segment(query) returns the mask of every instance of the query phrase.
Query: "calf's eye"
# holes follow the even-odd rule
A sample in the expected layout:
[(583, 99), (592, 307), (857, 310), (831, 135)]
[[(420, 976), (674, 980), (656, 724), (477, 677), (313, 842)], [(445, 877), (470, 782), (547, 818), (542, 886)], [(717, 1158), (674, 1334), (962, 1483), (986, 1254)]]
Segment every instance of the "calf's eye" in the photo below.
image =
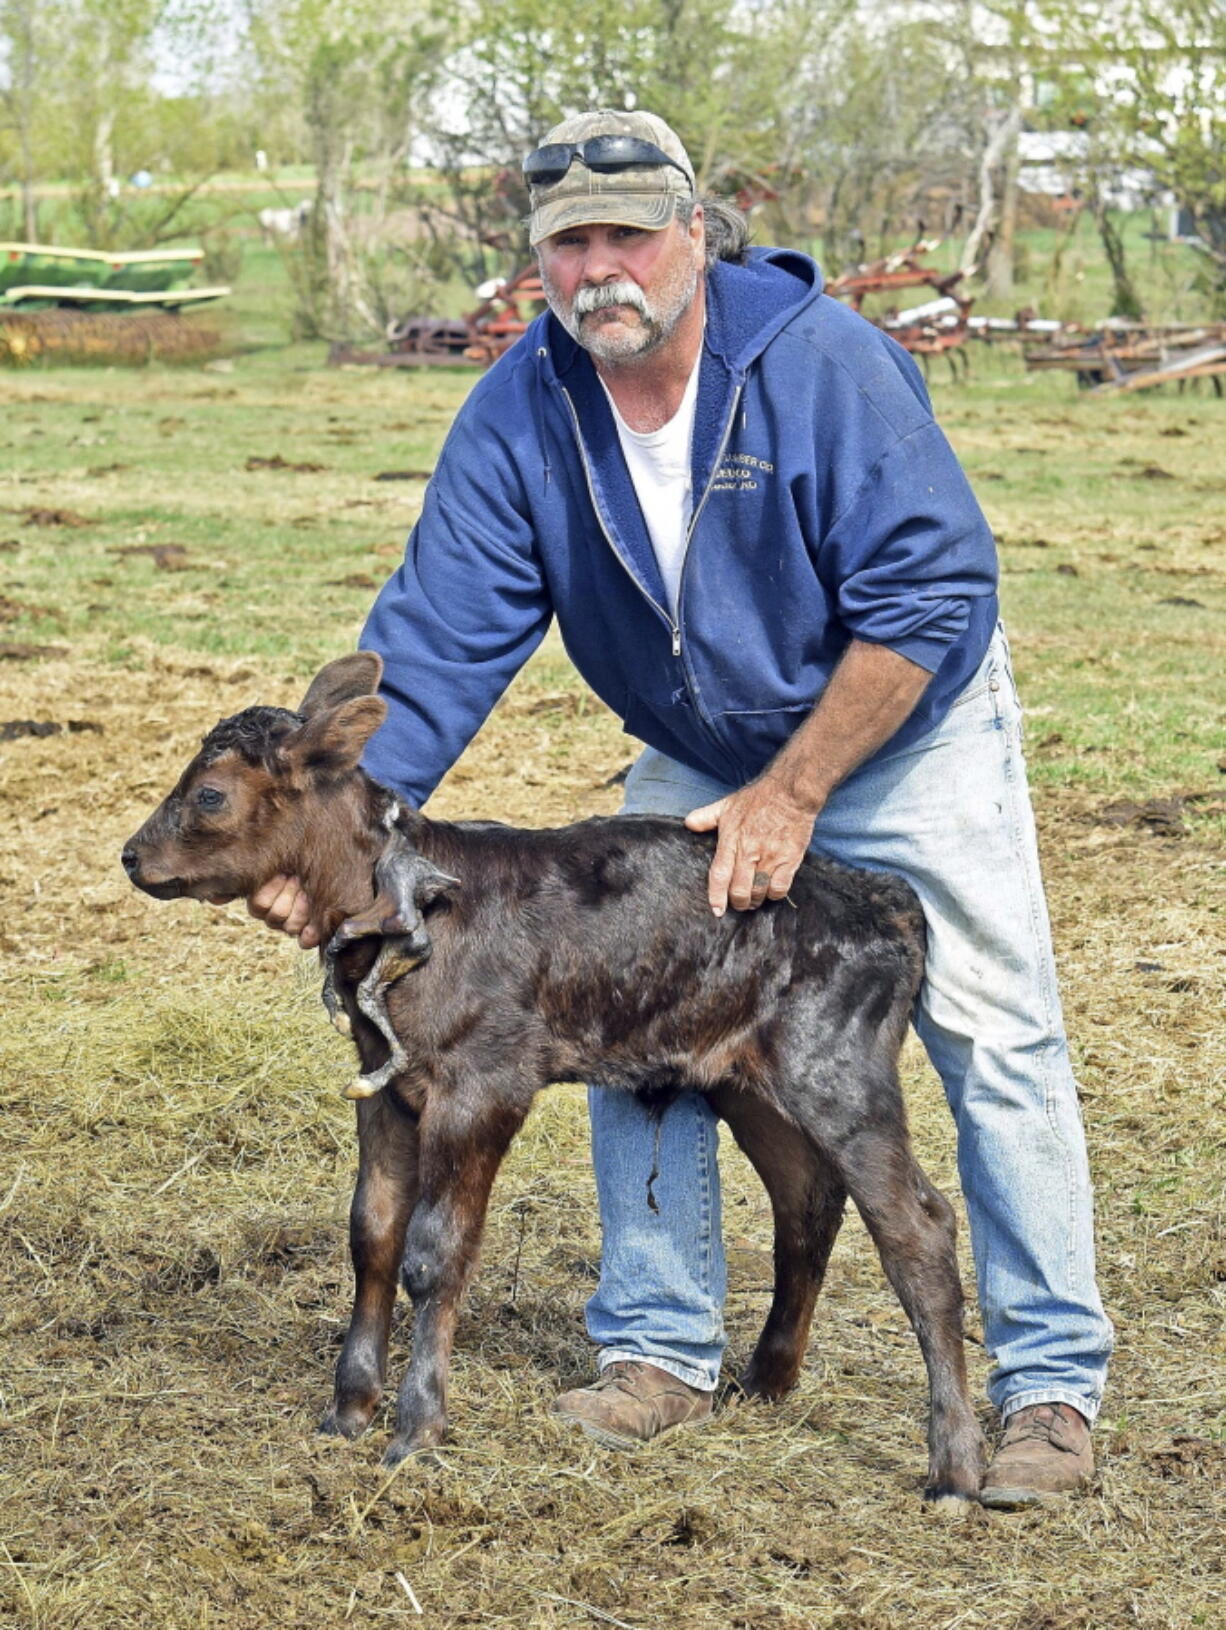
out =
[(196, 806), (203, 810), (210, 811), (219, 809), (225, 802), (225, 795), (220, 789), (206, 785), (198, 788), (193, 798)]

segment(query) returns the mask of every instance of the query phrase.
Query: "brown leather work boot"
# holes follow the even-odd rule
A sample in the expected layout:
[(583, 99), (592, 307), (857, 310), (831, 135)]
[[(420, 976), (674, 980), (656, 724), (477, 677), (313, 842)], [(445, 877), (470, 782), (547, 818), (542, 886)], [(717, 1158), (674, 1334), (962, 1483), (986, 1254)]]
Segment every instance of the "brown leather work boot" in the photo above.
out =
[(986, 1473), (980, 1492), (981, 1503), (989, 1508), (1010, 1510), (1038, 1504), (1085, 1487), (1094, 1471), (1089, 1425), (1076, 1409), (1061, 1403), (1045, 1403), (1017, 1410), (1005, 1423), (1004, 1435)]
[(586, 1435), (604, 1447), (630, 1450), (679, 1425), (702, 1425), (711, 1418), (714, 1394), (694, 1388), (662, 1369), (645, 1361), (615, 1361), (604, 1368), (593, 1385), (564, 1392), (555, 1400), (551, 1411), (563, 1420), (577, 1424)]

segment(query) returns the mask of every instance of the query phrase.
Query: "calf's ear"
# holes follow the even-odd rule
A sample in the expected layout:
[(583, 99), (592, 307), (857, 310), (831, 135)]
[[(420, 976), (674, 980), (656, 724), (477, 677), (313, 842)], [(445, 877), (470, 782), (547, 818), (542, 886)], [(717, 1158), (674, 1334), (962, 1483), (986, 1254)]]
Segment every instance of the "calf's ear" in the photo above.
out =
[(333, 661), (322, 668), (311, 683), (298, 710), (305, 718), (359, 697), (372, 696), (377, 689), (383, 668), (382, 659), (373, 651), (358, 651)]
[(283, 750), (292, 765), (317, 775), (339, 776), (352, 770), (358, 763), (366, 744), (383, 722), (387, 712), (386, 704), (376, 696), (364, 695), (334, 707), (313, 713), (299, 729), (284, 742)]

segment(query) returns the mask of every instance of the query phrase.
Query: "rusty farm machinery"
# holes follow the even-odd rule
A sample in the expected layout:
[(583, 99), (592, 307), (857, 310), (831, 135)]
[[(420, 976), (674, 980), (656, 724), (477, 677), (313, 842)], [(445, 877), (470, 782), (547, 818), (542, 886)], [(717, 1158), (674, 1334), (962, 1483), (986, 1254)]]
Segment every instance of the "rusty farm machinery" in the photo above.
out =
[[(1174, 325), (1163, 327), (1105, 322), (1092, 331), (1022, 310), (1010, 317), (974, 316), (972, 298), (962, 293), (963, 271), (942, 271), (925, 261), (940, 245), (940, 240), (919, 240), (908, 248), (857, 267), (826, 284), (826, 292), (862, 313), (867, 298), (927, 287), (935, 297), (907, 309), (892, 305), (869, 318), (927, 366), (929, 357), (946, 355), (954, 374), (967, 369), (967, 340), (1019, 345), (1028, 369), (1061, 369), (1076, 373), (1079, 384), (1104, 391), (1138, 389), (1210, 376), (1219, 395), (1226, 370), (1226, 325)], [(508, 279), (493, 279), (476, 289), (478, 304), (462, 318), (409, 317), (392, 327), (382, 352), (335, 344), (328, 358), (331, 365), (361, 364), (389, 367), (452, 365), (489, 366), (510, 347), (546, 304), (536, 265), (527, 265)]]
[(423, 366), (490, 365), (522, 334), (535, 316), (545, 308), (545, 298), (537, 269), (532, 263), (508, 279), (494, 278), (476, 288), (477, 306), (460, 319), (419, 316), (406, 317), (389, 329), (385, 350), (371, 351), (340, 344), (333, 345), (327, 358), (330, 366), (369, 365), (387, 368)]

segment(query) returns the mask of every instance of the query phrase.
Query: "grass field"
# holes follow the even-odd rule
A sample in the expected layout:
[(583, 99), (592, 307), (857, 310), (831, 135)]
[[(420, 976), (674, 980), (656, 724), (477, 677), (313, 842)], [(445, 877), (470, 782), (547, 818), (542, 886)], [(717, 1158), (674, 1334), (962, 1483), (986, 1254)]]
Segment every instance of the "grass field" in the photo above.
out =
[[(925, 1394), (918, 1352), (856, 1221), (840, 1237), (800, 1389), (774, 1409), (728, 1402), (713, 1426), (628, 1459), (606, 1455), (552, 1427), (549, 1398), (590, 1368), (581, 1315), (600, 1249), (580, 1094), (566, 1087), (543, 1098), (501, 1175), (453, 1369), (453, 1435), (437, 1462), (381, 1471), (384, 1422), (356, 1446), (314, 1437), (349, 1305), (344, 1221), (354, 1166), (345, 1045), (324, 1025), (314, 963), (240, 912), (145, 900), (126, 885), (117, 852), (218, 716), (256, 701), (294, 704), (318, 663), (351, 647), (377, 583), (394, 567), (445, 430), (472, 376), (323, 370), (318, 348), (255, 351), (220, 369), (53, 370), (0, 377), (1, 718), (70, 726), (0, 745), (4, 1116), (0, 1123), (0, 1305), (7, 1359), (0, 1381), (0, 1620), (57, 1630), (408, 1624), (965, 1630), (1174, 1630), (1223, 1622), (1222, 1155), (1226, 653), (1226, 404), (1205, 393), (1101, 400), (977, 352), (969, 385), (933, 380), (937, 404), (997, 531), (1065, 992), (1098, 1193), (1101, 1280), (1120, 1340), (1091, 1496), (1053, 1512), (940, 1523), (920, 1510)], [(579, 684), (552, 636), (435, 798), (436, 812), (544, 824), (611, 810), (634, 744)], [(754, 1181), (734, 1150), (725, 1158), (733, 1372), (747, 1354), (770, 1294), (769, 1220)], [(953, 1194), (952, 1127), (934, 1078), (911, 1052), (906, 1081), (922, 1161)], [(970, 1348), (980, 1395), (986, 1359)]]

